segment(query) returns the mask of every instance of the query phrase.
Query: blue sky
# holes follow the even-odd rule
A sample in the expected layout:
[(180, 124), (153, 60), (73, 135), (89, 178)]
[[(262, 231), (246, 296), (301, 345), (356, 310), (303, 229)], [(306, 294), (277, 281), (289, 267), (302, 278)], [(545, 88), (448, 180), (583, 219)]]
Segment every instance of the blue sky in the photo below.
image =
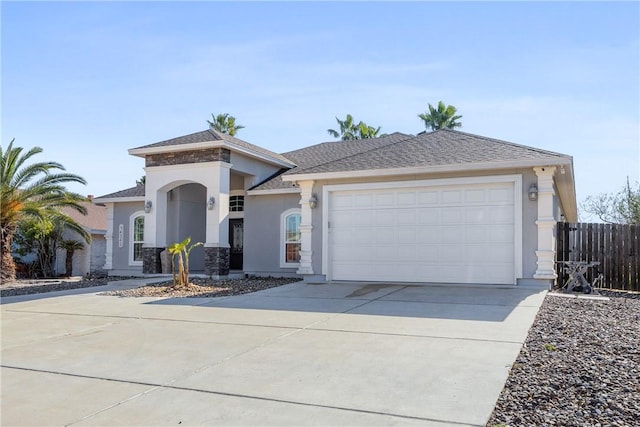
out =
[(88, 180), (87, 187), (71, 186), (72, 191), (101, 195), (133, 186), (143, 172), (143, 160), (128, 155), (127, 149), (206, 129), (211, 113), (231, 112), (245, 128), (236, 136), (279, 153), (332, 139), (325, 130), (336, 127), (335, 117), (353, 116), (387, 132), (417, 133), (425, 129), (417, 115), (440, 100), (458, 107), (464, 131), (573, 155), (579, 201), (591, 193), (618, 191), (628, 175), (632, 182), (640, 180), (640, 44), (640, 3), (636, 2), (281, 2), (2, 2), (1, 7), (2, 85), (1, 142), (4, 147), (15, 136), (17, 145), (43, 147), (40, 160), (55, 160)]

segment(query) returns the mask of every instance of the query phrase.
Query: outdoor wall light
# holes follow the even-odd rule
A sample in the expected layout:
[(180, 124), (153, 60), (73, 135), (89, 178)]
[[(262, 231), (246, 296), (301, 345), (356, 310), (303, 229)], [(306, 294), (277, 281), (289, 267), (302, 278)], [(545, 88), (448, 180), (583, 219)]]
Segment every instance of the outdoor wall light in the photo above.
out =
[(215, 197), (213, 196), (211, 196), (208, 200), (207, 206), (208, 210), (212, 210), (214, 209), (215, 201)]
[(308, 202), (311, 209), (316, 209), (318, 200), (316, 194), (312, 194), (311, 197)]
[(145, 213), (150, 213), (152, 206), (152, 201), (148, 200), (145, 202), (144, 209)]
[(538, 196), (538, 189), (536, 184), (534, 183), (532, 183), (528, 191), (528, 197), (530, 201), (536, 201)]

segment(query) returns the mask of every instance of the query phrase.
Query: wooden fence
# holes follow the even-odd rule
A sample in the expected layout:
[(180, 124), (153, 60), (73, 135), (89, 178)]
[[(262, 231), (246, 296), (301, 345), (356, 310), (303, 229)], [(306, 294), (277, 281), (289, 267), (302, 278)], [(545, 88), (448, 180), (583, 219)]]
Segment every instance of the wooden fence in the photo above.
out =
[(590, 283), (601, 273), (604, 280), (597, 286), (602, 288), (635, 291), (640, 291), (640, 225), (587, 223), (569, 223), (559, 222), (557, 229), (557, 246), (556, 253), (558, 280), (558, 284), (563, 284), (568, 276), (561, 261), (596, 261), (601, 263), (597, 268), (591, 268), (585, 276)]

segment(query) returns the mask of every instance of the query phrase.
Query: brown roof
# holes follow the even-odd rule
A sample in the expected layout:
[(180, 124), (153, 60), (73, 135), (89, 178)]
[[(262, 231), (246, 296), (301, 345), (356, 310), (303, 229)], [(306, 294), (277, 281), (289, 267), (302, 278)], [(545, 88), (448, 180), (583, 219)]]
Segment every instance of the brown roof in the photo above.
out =
[(69, 216), (79, 224), (90, 231), (94, 230), (99, 231), (107, 231), (107, 209), (105, 205), (94, 204), (90, 202), (83, 202), (82, 204), (87, 210), (87, 215), (84, 215), (70, 208), (62, 208), (62, 212)]

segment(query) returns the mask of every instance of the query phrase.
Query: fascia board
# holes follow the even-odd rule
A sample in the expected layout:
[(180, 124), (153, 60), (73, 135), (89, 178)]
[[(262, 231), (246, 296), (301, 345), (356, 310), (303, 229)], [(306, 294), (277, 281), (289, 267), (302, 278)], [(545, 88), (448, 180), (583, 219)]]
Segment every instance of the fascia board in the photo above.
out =
[(298, 194), (301, 192), (300, 188), (293, 187), (291, 188), (277, 189), (257, 190), (253, 190), (247, 191), (247, 195), (265, 195), (288, 194)]
[(129, 197), (122, 197), (100, 198), (94, 198), (93, 201), (95, 203), (109, 203), (132, 202), (144, 202), (145, 199), (144, 196), (131, 196)]

